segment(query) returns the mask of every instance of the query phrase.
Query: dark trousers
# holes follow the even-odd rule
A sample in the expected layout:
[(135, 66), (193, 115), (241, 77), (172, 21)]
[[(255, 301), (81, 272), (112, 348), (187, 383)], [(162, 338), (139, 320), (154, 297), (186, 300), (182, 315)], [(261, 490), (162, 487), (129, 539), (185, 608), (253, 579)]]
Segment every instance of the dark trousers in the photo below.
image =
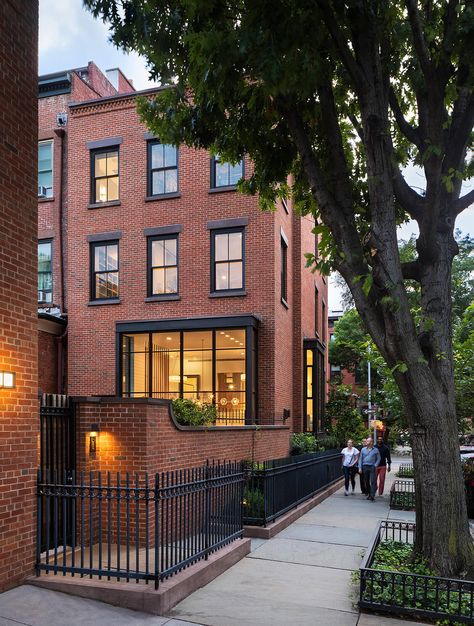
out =
[(376, 469), (374, 465), (363, 465), (362, 470), (367, 494), (374, 498), (376, 493), (377, 484), (376, 473)]
[(356, 466), (346, 467), (348, 466), (343, 466), (343, 470), (345, 482), (345, 490), (347, 491), (349, 488), (349, 482), (351, 483), (352, 487), (352, 489), (355, 489), (355, 476), (357, 471), (357, 467)]

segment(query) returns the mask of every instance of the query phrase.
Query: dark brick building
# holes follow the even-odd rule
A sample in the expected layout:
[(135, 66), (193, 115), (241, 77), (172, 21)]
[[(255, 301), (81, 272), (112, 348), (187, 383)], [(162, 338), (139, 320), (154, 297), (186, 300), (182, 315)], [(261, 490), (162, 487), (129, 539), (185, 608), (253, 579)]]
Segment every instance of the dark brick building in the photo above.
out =
[(247, 159), (235, 166), (221, 162), (205, 151), (163, 145), (140, 123), (136, 110), (136, 95), (152, 97), (156, 90), (137, 92), (118, 69), (103, 75), (93, 63), (84, 68), (40, 78), (40, 148), (45, 154), (44, 170), (39, 170), (40, 245), (45, 243), (39, 290), (45, 311), (68, 321), (55, 340), (61, 346), (67, 334), (67, 392), (74, 396), (121, 396), (131, 399), (180, 397), (217, 404), (217, 426), (244, 427), (253, 424), (284, 424), (294, 430), (320, 430), (326, 391), (327, 288), (325, 279), (305, 268), (304, 252), (315, 250), (314, 221), (294, 215), (290, 204), (279, 204), (273, 213), (262, 213), (257, 198), (242, 196), (234, 186), (241, 176), (250, 176), (253, 164)]

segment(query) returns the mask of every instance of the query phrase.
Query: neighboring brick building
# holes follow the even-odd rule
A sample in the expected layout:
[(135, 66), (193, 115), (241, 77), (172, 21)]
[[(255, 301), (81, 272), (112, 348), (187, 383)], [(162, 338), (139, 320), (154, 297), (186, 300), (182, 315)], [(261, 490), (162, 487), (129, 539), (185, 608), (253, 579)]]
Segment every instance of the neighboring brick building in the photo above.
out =
[[(285, 424), (294, 430), (321, 430), (326, 391), (327, 285), (322, 277), (305, 268), (304, 253), (314, 249), (313, 220), (296, 216), (288, 205), (280, 203), (274, 213), (262, 213), (255, 198), (241, 195), (234, 187), (241, 175), (248, 176), (253, 166), (248, 159), (234, 167), (211, 158), (209, 152), (182, 147), (177, 150), (159, 143), (140, 122), (136, 111), (136, 95), (152, 97), (156, 90), (137, 92), (117, 69), (107, 75), (115, 86), (91, 62), (88, 68), (40, 78), (40, 138), (52, 142), (54, 164), (62, 153), (63, 165), (53, 167), (53, 191), (39, 189), (47, 197), (40, 200), (40, 239), (53, 242), (51, 251), (52, 287), (48, 310), (68, 318), (68, 394), (75, 396), (123, 396), (130, 399), (183, 397), (216, 404), (218, 411), (217, 425), (238, 427), (253, 424)], [(57, 113), (67, 113), (67, 122), (58, 130), (55, 124), (66, 119)], [(62, 170), (62, 183), (56, 176)]]
[[(35, 194), (36, 184), (37, 101), (36, 92), (38, 9), (36, 0), (4, 0), (0, 5), (0, 66), (2, 70), (0, 89), (1, 130), (0, 155), (0, 420), (0, 592), (18, 583), (32, 572), (34, 563), (36, 471), (38, 464), (37, 333), (35, 282), (37, 211)], [(14, 382), (4, 378), (4, 372), (17, 377)], [(11, 382), (15, 383), (13, 388), (7, 388)]]

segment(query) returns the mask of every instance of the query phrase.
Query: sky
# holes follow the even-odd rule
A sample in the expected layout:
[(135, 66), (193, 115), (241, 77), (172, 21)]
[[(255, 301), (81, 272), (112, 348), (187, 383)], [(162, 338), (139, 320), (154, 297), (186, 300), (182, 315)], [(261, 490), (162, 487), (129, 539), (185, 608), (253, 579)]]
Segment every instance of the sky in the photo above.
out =
[[(145, 61), (135, 53), (126, 54), (118, 50), (110, 43), (107, 27), (100, 21), (96, 20), (83, 7), (82, 0), (40, 0), (39, 59), (39, 74), (46, 74), (74, 68), (86, 66), (88, 62), (93, 60), (103, 71), (110, 68), (120, 67), (126, 76), (132, 80), (136, 89), (144, 89), (155, 85), (149, 79)], [(465, 233), (474, 234), (474, 205), (458, 217), (456, 227)], [(420, 172), (411, 168), (404, 173), (408, 183), (416, 189), (424, 188), (424, 179)], [(329, 310), (337, 310), (341, 308), (339, 291), (330, 279), (329, 286)], [(417, 233), (417, 223), (411, 222), (399, 228), (399, 238), (408, 239), (412, 233)], [(464, 186), (466, 192), (472, 188), (474, 180)]]

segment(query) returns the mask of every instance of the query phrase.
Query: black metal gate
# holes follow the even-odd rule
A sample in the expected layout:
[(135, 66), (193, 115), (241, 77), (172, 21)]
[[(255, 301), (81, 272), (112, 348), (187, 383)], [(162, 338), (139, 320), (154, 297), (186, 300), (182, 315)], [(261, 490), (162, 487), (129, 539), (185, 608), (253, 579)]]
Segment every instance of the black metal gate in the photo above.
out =
[[(71, 484), (76, 464), (76, 436), (74, 406), (71, 400), (67, 396), (55, 394), (45, 394), (41, 397), (40, 410), (40, 469), (41, 475), (50, 481), (54, 481), (61, 484)], [(39, 527), (40, 535), (37, 539), (42, 552), (47, 545), (51, 545), (52, 537), (46, 537), (46, 533), (52, 533), (51, 527), (46, 521), (54, 515), (54, 510), (48, 510), (46, 506), (42, 512), (42, 523)], [(66, 534), (69, 539), (71, 524), (70, 514), (59, 510), (61, 528), (66, 529)], [(48, 506), (53, 507), (53, 501)]]

